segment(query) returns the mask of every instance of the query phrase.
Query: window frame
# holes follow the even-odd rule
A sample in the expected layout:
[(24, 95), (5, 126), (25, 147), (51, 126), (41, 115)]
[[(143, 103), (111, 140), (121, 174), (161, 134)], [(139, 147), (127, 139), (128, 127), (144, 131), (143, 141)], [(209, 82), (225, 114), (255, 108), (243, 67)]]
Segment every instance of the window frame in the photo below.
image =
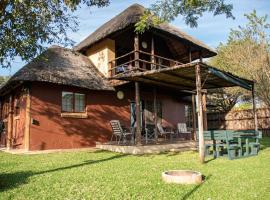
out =
[[(65, 90), (64, 89), (61, 93), (61, 113), (86, 113), (86, 94), (81, 92), (77, 92)], [(63, 108), (63, 94), (64, 92), (68, 93), (72, 93), (72, 111), (64, 111)], [(76, 94), (84, 95), (84, 104), (83, 111), (75, 111), (75, 95), (76, 97), (75, 93)]]

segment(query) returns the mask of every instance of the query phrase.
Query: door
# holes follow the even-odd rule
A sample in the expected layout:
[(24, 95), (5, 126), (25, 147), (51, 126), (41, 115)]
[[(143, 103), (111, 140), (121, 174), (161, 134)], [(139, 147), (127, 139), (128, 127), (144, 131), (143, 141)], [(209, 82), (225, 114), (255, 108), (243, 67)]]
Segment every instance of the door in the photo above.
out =
[(15, 97), (14, 108), (13, 127), (13, 133), (12, 131), (13, 137), (12, 135), (13, 143), (13, 147), (16, 148), (22, 148), (23, 142), (24, 142), (24, 138), (23, 127), (20, 120), (21, 108), (21, 100), (20, 96)]

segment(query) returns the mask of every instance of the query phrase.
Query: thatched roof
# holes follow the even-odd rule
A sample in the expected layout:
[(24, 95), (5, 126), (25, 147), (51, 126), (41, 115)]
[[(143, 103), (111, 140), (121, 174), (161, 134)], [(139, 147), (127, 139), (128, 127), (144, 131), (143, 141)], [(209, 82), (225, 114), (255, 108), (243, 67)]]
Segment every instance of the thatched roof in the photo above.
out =
[[(73, 48), (78, 51), (83, 51), (90, 46), (103, 39), (118, 31), (122, 30), (138, 22), (145, 11), (144, 7), (138, 4), (134, 4), (125, 10), (104, 24), (80, 43)], [(203, 57), (208, 57), (216, 55), (216, 52), (212, 49), (200, 41), (188, 35), (177, 28), (167, 23), (163, 23), (159, 25), (151, 28), (159, 30), (168, 34), (169, 35), (176, 37), (202, 49)]]
[(54, 46), (49, 48), (43, 53), (35, 59), (26, 65), (22, 68), (9, 79), (6, 84), (1, 87), (0, 92), (1, 92), (11, 84), (15, 82), (28, 81), (35, 81), (55, 83), (57, 84), (74, 86), (88, 89), (97, 90), (113, 90), (109, 83), (106, 79), (97, 69), (92, 63), (89, 58), (79, 53), (69, 49), (57, 46)]

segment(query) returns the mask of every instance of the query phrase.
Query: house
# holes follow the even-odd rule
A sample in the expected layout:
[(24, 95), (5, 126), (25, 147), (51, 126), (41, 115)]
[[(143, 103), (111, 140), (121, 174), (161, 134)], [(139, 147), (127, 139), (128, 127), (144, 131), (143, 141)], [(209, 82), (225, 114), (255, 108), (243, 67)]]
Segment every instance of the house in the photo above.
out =
[[(185, 105), (191, 105), (190, 100), (196, 89), (197, 77), (197, 66), (200, 66), (201, 84), (204, 89), (239, 85), (250, 89), (252, 82), (221, 71), (202, 63), (202, 59), (215, 56), (216, 52), (201, 42), (184, 33), (174, 26), (164, 23), (153, 27), (141, 34), (135, 34), (133, 25), (138, 22), (145, 9), (140, 5), (134, 4), (103, 25), (72, 49), (55, 46), (49, 48), (35, 59), (26, 65), (11, 77), (7, 83), (0, 88), (1, 104), (1, 118), (5, 125), (5, 134), (0, 142), (10, 148), (30, 150), (61, 149), (89, 147), (95, 146), (97, 142), (104, 143), (110, 140), (112, 133), (109, 121), (113, 119), (118, 119), (127, 127), (132, 127), (138, 118), (138, 126), (143, 128), (149, 125), (154, 125), (159, 121), (164, 126), (175, 127), (178, 122), (185, 122)], [(137, 128), (137, 137), (141, 134), (141, 129)], [(195, 112), (193, 100), (193, 114)]]

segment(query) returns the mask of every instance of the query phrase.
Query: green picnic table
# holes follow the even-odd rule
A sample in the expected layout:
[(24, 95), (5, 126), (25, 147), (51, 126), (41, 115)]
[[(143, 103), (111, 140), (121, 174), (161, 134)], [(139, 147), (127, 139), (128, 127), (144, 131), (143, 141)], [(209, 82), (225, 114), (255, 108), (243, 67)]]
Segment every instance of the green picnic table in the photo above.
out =
[(256, 139), (256, 135), (254, 134), (240, 134), (238, 135), (237, 135), (232, 136), (238, 139), (238, 144), (240, 148), (238, 154), (239, 157), (243, 156), (242, 154), (243, 152), (242, 140), (245, 140), (245, 146), (246, 150), (244, 156), (249, 156), (250, 155), (249, 148), (249, 140), (252, 139)]
[[(207, 155), (211, 155), (209, 150), (212, 146), (213, 150), (214, 157), (218, 157), (222, 155), (220, 155), (220, 151), (223, 152), (226, 148), (227, 152), (228, 158), (231, 159), (239, 158), (253, 155), (257, 155), (260, 147), (259, 139), (263, 138), (262, 137), (262, 133), (261, 131), (249, 130), (240, 130), (236, 131), (232, 130), (212, 130), (208, 131), (204, 131), (205, 149), (206, 156)], [(245, 152), (243, 155), (243, 148), (245, 145)], [(197, 133), (197, 139), (198, 137), (198, 131)], [(249, 147), (250, 149), (251, 147), (251, 153), (250, 151)]]

